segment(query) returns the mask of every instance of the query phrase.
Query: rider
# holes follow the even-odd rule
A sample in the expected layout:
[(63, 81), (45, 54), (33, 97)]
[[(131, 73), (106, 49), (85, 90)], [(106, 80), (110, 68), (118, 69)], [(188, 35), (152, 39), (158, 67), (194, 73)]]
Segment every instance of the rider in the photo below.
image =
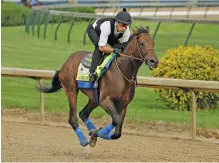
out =
[[(123, 46), (121, 46), (125, 44), (121, 44), (127, 42), (130, 36), (129, 24), (130, 25), (132, 20), (130, 14), (126, 11), (125, 7), (122, 12), (121, 10), (115, 17), (116, 18), (103, 18), (96, 21), (94, 23), (89, 25), (87, 29), (88, 35), (90, 39), (95, 46), (95, 49), (93, 54), (92, 59), (90, 70), (90, 82), (94, 82), (97, 76), (96, 72), (95, 71), (96, 68), (100, 62), (103, 56), (103, 52), (105, 54), (114, 52), (115, 53), (120, 54)], [(111, 46), (107, 46), (108, 43)]]

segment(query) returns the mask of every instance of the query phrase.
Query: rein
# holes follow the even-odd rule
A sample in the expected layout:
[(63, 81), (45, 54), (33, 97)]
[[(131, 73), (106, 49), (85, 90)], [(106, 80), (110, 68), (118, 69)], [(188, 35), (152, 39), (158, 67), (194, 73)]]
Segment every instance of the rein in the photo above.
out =
[(126, 80), (130, 83), (136, 86), (137, 85), (137, 81), (135, 76), (132, 76), (132, 79), (128, 79), (122, 72), (119, 67), (117, 62), (117, 58), (115, 58), (116, 64), (117, 67), (119, 71)]
[[(138, 52), (141, 58), (136, 57), (131, 55), (132, 56), (130, 56), (123, 54), (119, 54), (120, 56), (129, 58), (131, 60), (138, 60), (144, 63), (148, 62), (147, 61), (147, 59), (143, 57), (145, 55), (149, 52), (147, 51), (154, 50), (154, 48), (151, 48), (147, 49), (147, 50), (144, 54), (142, 51), (139, 47), (138, 38), (142, 35), (148, 35), (144, 33), (143, 33), (136, 37), (137, 41), (136, 46), (137, 46)], [(116, 65), (119, 71), (126, 80), (130, 83), (136, 86), (137, 84), (137, 80), (136, 76), (132, 76), (132, 79), (128, 79), (122, 72), (119, 67), (117, 61), (117, 56), (115, 59)]]

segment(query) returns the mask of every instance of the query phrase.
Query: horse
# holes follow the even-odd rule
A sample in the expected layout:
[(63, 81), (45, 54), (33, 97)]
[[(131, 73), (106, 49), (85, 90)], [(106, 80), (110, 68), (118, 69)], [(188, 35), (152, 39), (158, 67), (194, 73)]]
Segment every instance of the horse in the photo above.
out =
[[(68, 121), (76, 134), (82, 147), (89, 145), (93, 148), (96, 144), (98, 137), (109, 140), (121, 138), (122, 132), (122, 126), (126, 115), (127, 107), (134, 97), (136, 85), (136, 77), (140, 66), (144, 63), (151, 70), (155, 69), (159, 62), (154, 50), (154, 42), (149, 34), (150, 30), (148, 26), (146, 28), (140, 27), (133, 31), (128, 41), (122, 54), (115, 57), (109, 68), (98, 81), (98, 101), (95, 97), (96, 92), (92, 89), (84, 89), (78, 88), (76, 77), (79, 65), (85, 56), (86, 56), (91, 52), (85, 51), (77, 51), (70, 55), (61, 68), (61, 69), (56, 72), (51, 82), (51, 86), (38, 86), (38, 91), (45, 93), (53, 93), (63, 88), (68, 99), (69, 107), (70, 108)], [(112, 122), (104, 127), (97, 129), (96, 127), (89, 118), (92, 111), (99, 106), (104, 109), (112, 118)], [(86, 126), (89, 131), (90, 138), (89, 142), (80, 128), (78, 123), (77, 108), (77, 97), (79, 90), (88, 97), (88, 102), (84, 108), (79, 112), (79, 116)]]

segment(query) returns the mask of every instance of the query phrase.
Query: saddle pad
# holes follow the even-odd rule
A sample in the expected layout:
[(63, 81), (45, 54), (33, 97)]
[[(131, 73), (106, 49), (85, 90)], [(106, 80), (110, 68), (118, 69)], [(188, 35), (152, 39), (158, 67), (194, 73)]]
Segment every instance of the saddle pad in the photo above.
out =
[(76, 80), (85, 81), (89, 81), (89, 68), (86, 67), (82, 64), (83, 62), (82, 60), (82, 63), (81, 62), (78, 68), (78, 72), (77, 75)]
[(89, 53), (82, 61), (82, 65), (86, 68), (90, 68), (91, 67), (91, 63), (93, 54), (91, 53)]
[[(89, 54), (83, 59), (78, 68), (78, 72), (77, 75), (76, 80), (83, 81), (89, 81), (89, 66), (91, 63), (92, 53)], [(110, 66), (112, 62), (117, 55), (117, 54), (112, 53), (112, 54), (106, 56), (101, 64), (102, 65), (97, 66), (96, 72), (98, 77), (98, 80)]]

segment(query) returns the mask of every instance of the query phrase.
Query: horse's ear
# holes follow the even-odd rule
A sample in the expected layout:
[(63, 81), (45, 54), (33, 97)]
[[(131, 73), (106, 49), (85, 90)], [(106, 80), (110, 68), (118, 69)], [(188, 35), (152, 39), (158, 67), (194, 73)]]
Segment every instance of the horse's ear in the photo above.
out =
[(146, 32), (149, 34), (150, 33), (150, 29), (148, 25), (146, 28)]
[(132, 27), (132, 32), (135, 33), (136, 33), (136, 28), (135, 30), (132, 26), (131, 29)]

